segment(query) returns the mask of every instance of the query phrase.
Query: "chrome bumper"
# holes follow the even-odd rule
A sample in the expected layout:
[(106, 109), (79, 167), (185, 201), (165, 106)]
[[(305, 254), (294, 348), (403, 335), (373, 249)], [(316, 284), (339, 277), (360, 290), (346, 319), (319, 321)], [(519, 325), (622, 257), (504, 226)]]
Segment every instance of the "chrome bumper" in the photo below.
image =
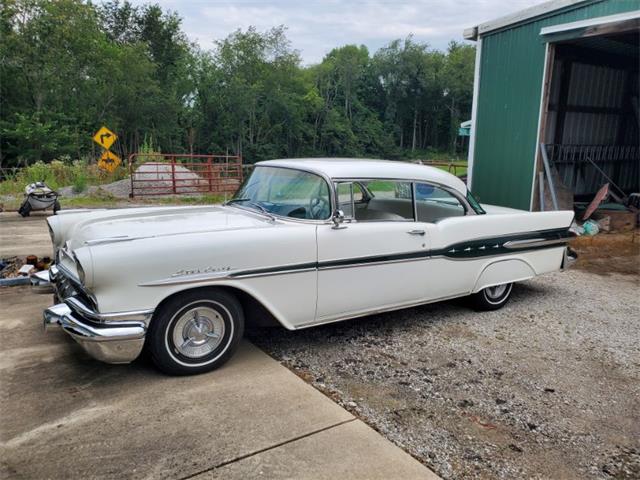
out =
[[(53, 265), (49, 272), (49, 278), (56, 291), (56, 298), (63, 302), (50, 307), (43, 312), (43, 320), (45, 331), (55, 327), (61, 328), (67, 333), (90, 355), (98, 360), (108, 363), (129, 363), (138, 357), (143, 347), (146, 331), (154, 310), (144, 310), (127, 312), (105, 313), (98, 313), (70, 291), (61, 277), (61, 272)], [(67, 296), (70, 292), (74, 296)]]
[(55, 327), (60, 327), (67, 333), (90, 355), (98, 360), (109, 363), (129, 363), (139, 356), (143, 347), (147, 327), (144, 322), (132, 322), (134, 321), (101, 323), (82, 318), (65, 303), (59, 303), (43, 311), (43, 320), (45, 331)]
[(561, 270), (564, 270), (573, 266), (577, 260), (578, 256), (577, 252), (567, 245), (564, 252), (561, 266)]

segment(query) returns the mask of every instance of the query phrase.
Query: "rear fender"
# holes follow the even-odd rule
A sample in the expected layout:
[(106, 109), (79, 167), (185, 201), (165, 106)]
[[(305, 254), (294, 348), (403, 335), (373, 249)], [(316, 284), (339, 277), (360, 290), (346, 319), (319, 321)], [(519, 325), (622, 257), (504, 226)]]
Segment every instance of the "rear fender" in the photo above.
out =
[(533, 278), (536, 274), (531, 265), (523, 259), (503, 259), (492, 262), (483, 269), (475, 283), (472, 293), (475, 293), (485, 288), (506, 283), (521, 281)]

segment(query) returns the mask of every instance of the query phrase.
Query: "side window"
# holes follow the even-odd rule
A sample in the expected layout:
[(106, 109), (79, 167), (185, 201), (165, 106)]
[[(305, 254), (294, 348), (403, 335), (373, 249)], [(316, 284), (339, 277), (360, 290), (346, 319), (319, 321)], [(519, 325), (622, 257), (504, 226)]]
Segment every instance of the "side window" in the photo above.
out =
[(367, 194), (363, 196), (362, 201), (356, 205), (355, 212), (355, 218), (359, 221), (410, 221), (414, 220), (414, 216), (412, 186), (411, 182), (388, 180), (370, 180), (366, 181), (357, 181), (366, 189)]
[(357, 203), (361, 203), (363, 202), (365, 197), (361, 184), (357, 183), (353, 183), (353, 190), (354, 202)]
[(464, 216), (466, 212), (465, 208), (459, 200), (453, 195), (447, 191), (439, 187), (424, 183), (416, 183), (415, 188), (417, 220), (423, 222), (428, 222), (433, 223), (446, 218), (458, 216)]
[(345, 218), (354, 218), (354, 200), (353, 183), (349, 182), (342, 182), (336, 184), (336, 189), (338, 200), (338, 209), (343, 211)]

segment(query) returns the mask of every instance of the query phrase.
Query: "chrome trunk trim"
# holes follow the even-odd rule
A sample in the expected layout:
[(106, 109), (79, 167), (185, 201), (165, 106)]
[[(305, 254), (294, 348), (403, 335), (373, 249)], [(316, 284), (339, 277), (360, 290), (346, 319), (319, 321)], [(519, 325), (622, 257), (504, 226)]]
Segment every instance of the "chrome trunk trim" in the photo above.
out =
[(534, 248), (543, 246), (559, 244), (568, 242), (570, 239), (570, 237), (562, 237), (564, 238), (550, 239), (540, 238), (517, 240), (508, 241), (503, 244), (503, 247), (511, 250), (515, 249), (519, 249)]

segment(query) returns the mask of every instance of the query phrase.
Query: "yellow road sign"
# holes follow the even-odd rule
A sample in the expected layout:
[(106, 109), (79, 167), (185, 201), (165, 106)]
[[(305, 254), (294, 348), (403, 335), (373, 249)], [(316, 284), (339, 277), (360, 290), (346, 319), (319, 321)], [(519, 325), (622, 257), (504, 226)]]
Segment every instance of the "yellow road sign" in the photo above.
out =
[(103, 125), (96, 133), (93, 137), (93, 140), (101, 146), (108, 150), (115, 141), (117, 139), (117, 135), (104, 126)]
[(107, 150), (108, 151), (104, 151), (101, 157), (98, 162), (98, 167), (103, 170), (105, 170), (109, 172), (113, 172), (120, 164), (121, 160), (118, 156), (111, 152)]

